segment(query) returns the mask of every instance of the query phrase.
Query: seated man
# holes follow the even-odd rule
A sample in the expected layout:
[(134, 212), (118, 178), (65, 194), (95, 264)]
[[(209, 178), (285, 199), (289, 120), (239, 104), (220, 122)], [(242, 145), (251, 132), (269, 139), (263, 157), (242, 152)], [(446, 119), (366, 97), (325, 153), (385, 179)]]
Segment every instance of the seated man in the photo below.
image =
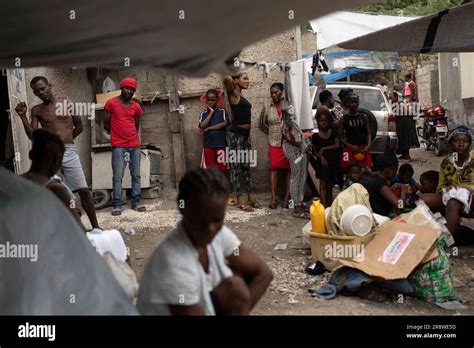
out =
[(65, 186), (55, 181), (50, 179), (54, 174), (58, 172), (62, 165), (63, 156), (65, 151), (65, 146), (59, 136), (43, 129), (35, 129), (32, 134), (32, 148), (29, 153), (29, 157), (32, 161), (31, 169), (22, 176), (36, 183), (49, 189), (64, 203), (71, 213), (83, 228), (80, 218), (80, 211), (75, 206), (75, 197)]
[(459, 126), (451, 132), (448, 141), (452, 148), (453, 153), (442, 161), (440, 166), (439, 181), (437, 190), (437, 194), (424, 194), (423, 199), (432, 211), (439, 211), (445, 215), (447, 221), (446, 226), (453, 235), (460, 222), (460, 217), (474, 218), (474, 202), (473, 198), (474, 188), (474, 151), (470, 150), (472, 143), (472, 135), (470, 129), (464, 126)]
[(200, 169), (187, 172), (179, 184), (178, 206), (183, 217), (176, 227), (158, 247), (153, 254), (144, 271), (140, 284), (137, 307), (142, 314), (170, 315), (247, 315), (263, 295), (272, 279), (272, 273), (266, 264), (254, 253), (242, 244), (234, 233), (223, 224), (230, 190), (225, 175), (213, 169)]

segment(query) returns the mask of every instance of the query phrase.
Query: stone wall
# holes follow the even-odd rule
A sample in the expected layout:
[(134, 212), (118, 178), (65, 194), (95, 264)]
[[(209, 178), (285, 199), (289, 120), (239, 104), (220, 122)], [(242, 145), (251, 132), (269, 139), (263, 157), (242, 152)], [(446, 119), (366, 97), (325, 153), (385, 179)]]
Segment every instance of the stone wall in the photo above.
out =
[(302, 54), (310, 54), (316, 51), (317, 49), (317, 34), (312, 31), (311, 31), (306, 30), (301, 32), (301, 38)]

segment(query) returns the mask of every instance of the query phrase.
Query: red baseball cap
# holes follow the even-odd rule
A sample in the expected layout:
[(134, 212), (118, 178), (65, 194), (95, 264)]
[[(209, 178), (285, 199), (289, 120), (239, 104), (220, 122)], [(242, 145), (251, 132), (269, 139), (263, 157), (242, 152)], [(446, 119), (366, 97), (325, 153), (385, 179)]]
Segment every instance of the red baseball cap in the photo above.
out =
[(121, 82), (119, 86), (121, 87), (119, 88), (128, 87), (133, 88), (136, 92), (137, 87), (137, 83), (136, 80), (130, 77), (125, 77)]

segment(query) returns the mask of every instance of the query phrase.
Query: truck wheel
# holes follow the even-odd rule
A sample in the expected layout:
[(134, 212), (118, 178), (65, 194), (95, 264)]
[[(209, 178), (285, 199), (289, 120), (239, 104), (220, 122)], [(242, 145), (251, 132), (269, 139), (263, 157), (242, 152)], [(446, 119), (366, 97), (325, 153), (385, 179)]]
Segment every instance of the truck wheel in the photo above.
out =
[(111, 194), (109, 190), (93, 190), (92, 192), (94, 201), (94, 205), (95, 209), (101, 209), (106, 207), (110, 204), (111, 198)]

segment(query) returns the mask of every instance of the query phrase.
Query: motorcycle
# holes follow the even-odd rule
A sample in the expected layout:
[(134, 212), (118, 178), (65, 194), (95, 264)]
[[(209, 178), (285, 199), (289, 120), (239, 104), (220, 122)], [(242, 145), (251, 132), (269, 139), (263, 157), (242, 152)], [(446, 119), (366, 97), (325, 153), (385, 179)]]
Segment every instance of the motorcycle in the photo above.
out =
[(437, 156), (441, 156), (445, 150), (447, 146), (448, 128), (446, 109), (441, 106), (435, 107), (428, 107), (422, 110), (422, 115), (419, 116), (424, 119), (422, 131), (422, 135), (419, 134), (424, 140), (427, 146), (426, 149), (429, 150), (433, 149), (436, 155)]

